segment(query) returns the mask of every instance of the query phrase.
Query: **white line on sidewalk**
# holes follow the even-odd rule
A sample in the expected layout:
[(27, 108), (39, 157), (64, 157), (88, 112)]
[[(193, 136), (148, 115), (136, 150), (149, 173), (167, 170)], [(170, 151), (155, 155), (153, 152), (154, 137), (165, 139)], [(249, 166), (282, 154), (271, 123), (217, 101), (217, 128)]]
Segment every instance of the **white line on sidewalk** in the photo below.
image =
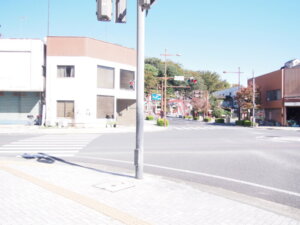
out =
[[(144, 166), (162, 169), (191, 174), (208, 177), (221, 180), (242, 184), (250, 186), (264, 189), (272, 191), (289, 195), (293, 196), (300, 197), (300, 193), (285, 190), (268, 186), (258, 184), (241, 180), (234, 179), (232, 178), (224, 177), (216, 175), (188, 170), (174, 168), (162, 166), (151, 164), (146, 164), (145, 162)], [(120, 160), (109, 159), (101, 158), (97, 158), (97, 159), (105, 161), (117, 162), (122, 163), (129, 164), (133, 164), (133, 162)], [(95, 159), (94, 157), (79, 156), (85, 158), (90, 158)]]

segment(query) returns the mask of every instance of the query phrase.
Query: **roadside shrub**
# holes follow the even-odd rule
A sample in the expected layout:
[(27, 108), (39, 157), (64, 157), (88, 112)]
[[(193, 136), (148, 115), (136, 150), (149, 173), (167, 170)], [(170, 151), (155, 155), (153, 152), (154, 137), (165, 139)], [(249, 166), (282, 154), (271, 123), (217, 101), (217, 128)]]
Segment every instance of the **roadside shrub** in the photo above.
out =
[(244, 120), (243, 125), (249, 127), (253, 124), (252, 123), (250, 120)]
[(148, 115), (147, 117), (146, 115), (146, 120), (154, 120), (154, 116), (150, 115)]
[(193, 120), (199, 120), (199, 117), (193, 117)]
[(254, 125), (255, 126), (258, 124), (256, 123), (251, 122), (253, 121), (247, 120), (239, 120), (241, 121), (236, 121), (235, 123), (236, 125), (249, 127)]
[(243, 126), (244, 125), (244, 121), (242, 120), (239, 120), (235, 121), (235, 124), (239, 126)]
[[(160, 118), (158, 119), (157, 120), (157, 125), (160, 126), (164, 126), (164, 123), (165, 119)], [(169, 124), (169, 122), (167, 119), (166, 121), (166, 126), (170, 125)]]
[(217, 123), (224, 123), (224, 119), (222, 118), (218, 118), (214, 121)]
[(184, 116), (184, 119), (192, 119), (193, 117), (189, 115), (188, 116)]
[(210, 122), (211, 121), (211, 117), (205, 117), (204, 120), (204, 122)]

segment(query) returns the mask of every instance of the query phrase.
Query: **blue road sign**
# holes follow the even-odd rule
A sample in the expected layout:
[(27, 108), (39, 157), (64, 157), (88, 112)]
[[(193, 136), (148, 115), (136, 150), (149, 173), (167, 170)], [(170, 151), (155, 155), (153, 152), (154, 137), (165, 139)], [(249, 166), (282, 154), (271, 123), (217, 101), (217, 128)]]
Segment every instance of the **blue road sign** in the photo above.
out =
[(151, 94), (151, 99), (154, 100), (160, 101), (161, 99), (161, 94)]

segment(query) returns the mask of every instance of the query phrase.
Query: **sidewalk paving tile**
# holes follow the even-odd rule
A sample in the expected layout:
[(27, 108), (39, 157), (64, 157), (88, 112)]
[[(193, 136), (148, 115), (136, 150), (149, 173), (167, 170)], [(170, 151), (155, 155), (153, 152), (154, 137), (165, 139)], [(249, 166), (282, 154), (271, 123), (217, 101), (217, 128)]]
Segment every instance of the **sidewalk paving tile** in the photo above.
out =
[[(131, 216), (141, 223), (157, 225), (203, 225), (257, 225), (261, 224), (268, 225), (300, 225), (300, 222), (294, 219), (239, 202), (203, 191), (187, 184), (168, 180), (162, 177), (147, 174), (143, 180), (137, 180), (125, 173), (112, 173), (108, 170), (94, 170), (58, 162), (51, 164), (44, 164), (31, 160), (17, 159), (13, 161), (0, 161), (2, 168), (11, 168), (21, 174), (27, 174), (51, 187), (46, 189), (34, 184), (29, 180), (14, 176), (2, 170), (0, 174), (0, 181), (5, 184), (0, 187), (1, 199), (5, 199), (0, 206), (4, 213), (0, 213), (0, 221), (8, 221), (7, 225), (22, 224), (35, 225), (46, 219), (51, 222), (45, 224), (121, 224), (116, 219), (105, 216), (89, 207), (89, 202), (95, 201), (126, 215)], [(101, 188), (101, 184), (110, 185), (116, 185), (123, 182), (129, 185), (116, 191), (111, 191), (106, 188)], [(51, 185), (61, 188), (69, 195), (62, 195), (60, 191), (54, 193)], [(24, 217), (25, 223), (19, 223), (22, 219), (15, 215), (20, 215)], [(87, 202), (71, 198), (73, 197), (84, 198)], [(33, 217), (35, 222), (29, 222)]]

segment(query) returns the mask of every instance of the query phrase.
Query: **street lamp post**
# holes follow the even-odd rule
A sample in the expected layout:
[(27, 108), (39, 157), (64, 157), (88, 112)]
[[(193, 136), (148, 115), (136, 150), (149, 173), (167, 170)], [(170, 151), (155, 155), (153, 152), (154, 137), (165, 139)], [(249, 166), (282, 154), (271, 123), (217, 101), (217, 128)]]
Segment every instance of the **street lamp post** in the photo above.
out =
[(168, 80), (167, 75), (167, 56), (182, 56), (179, 54), (167, 54), (167, 49), (165, 49), (165, 53), (160, 55), (163, 56), (164, 56), (165, 60), (164, 65), (165, 63), (164, 74), (164, 101), (163, 100), (164, 104), (164, 125), (166, 128), (166, 119), (167, 103), (167, 78)]
[[(238, 74), (238, 90), (239, 92), (241, 87), (240, 84), (240, 77), (241, 73), (244, 73), (240, 71), (240, 67), (238, 67), (238, 71), (237, 72), (227, 71), (223, 71), (224, 75), (226, 73), (233, 73)], [(240, 105), (238, 105), (238, 119), (240, 120), (241, 119), (240, 110)]]

